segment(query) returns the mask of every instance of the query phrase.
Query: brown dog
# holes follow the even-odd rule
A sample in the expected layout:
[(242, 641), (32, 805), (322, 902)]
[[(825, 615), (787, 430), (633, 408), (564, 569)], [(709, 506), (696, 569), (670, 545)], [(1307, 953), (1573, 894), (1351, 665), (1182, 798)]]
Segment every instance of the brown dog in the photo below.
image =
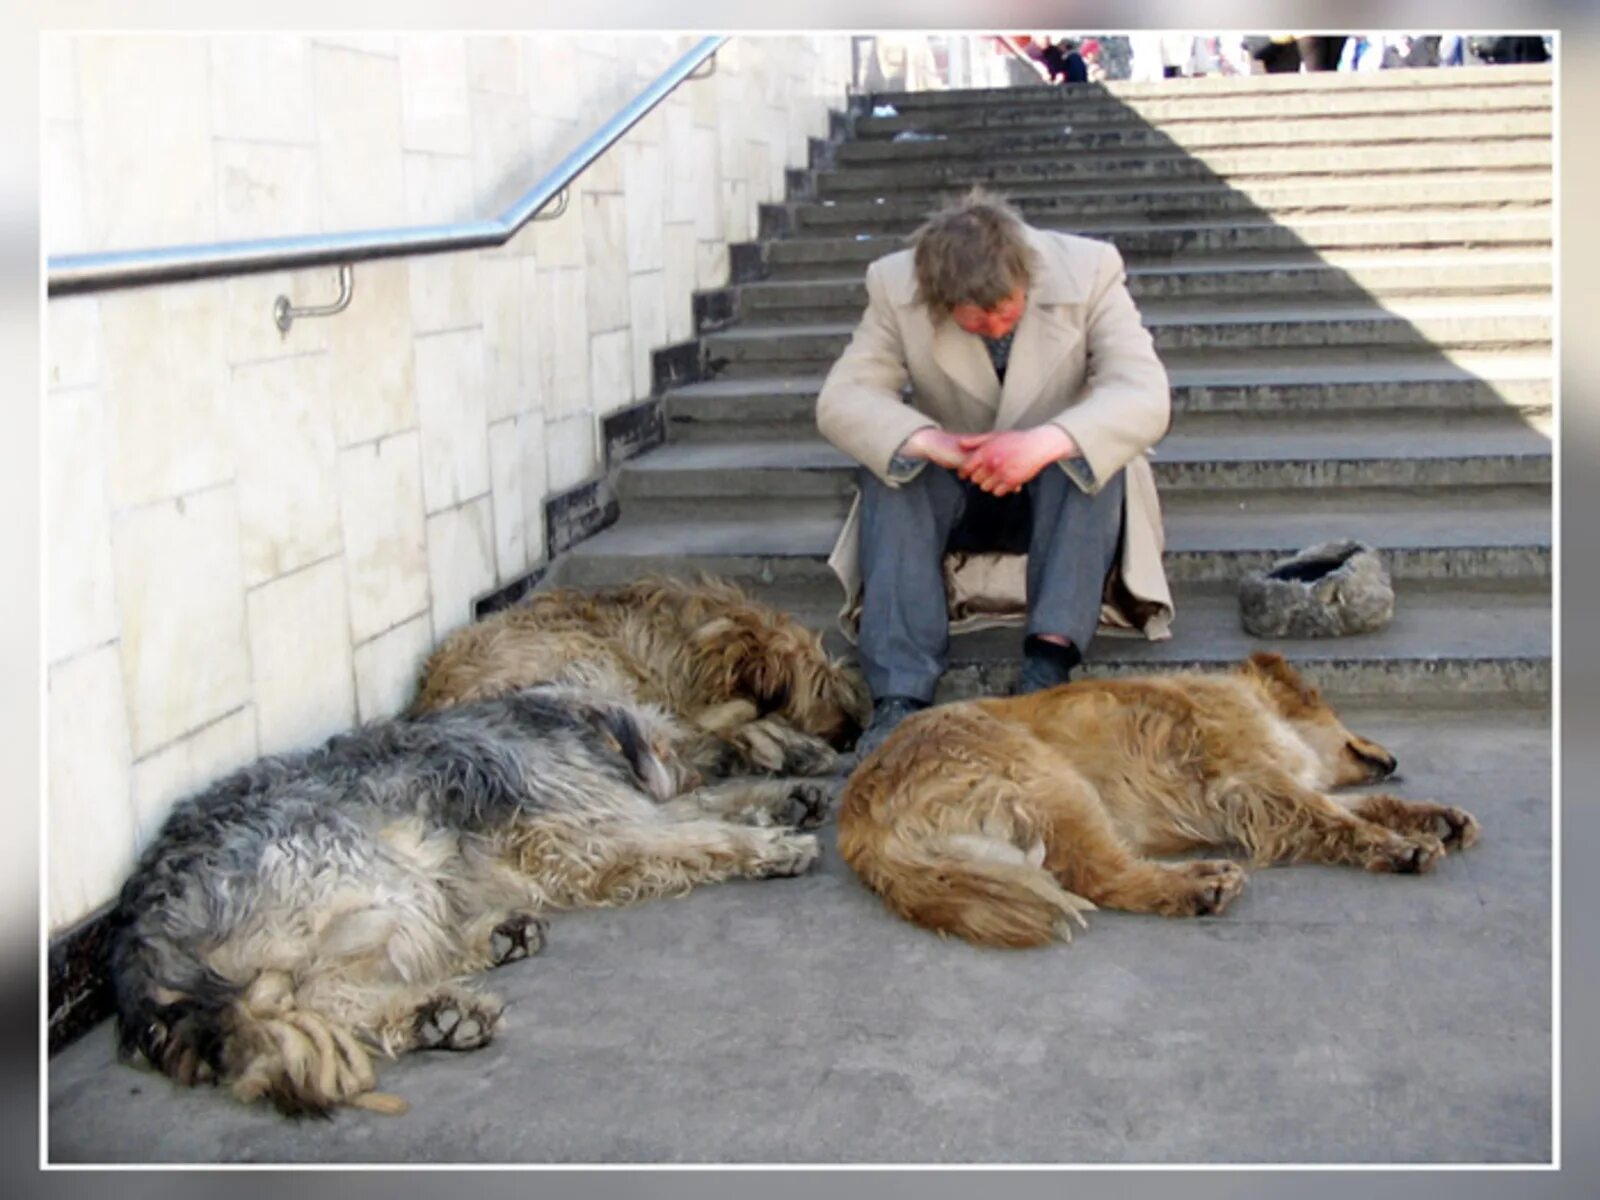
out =
[(1383, 780), (1396, 760), (1383, 748), (1348, 731), (1322, 697), (1277, 655), (1260, 653), (1229, 674), (1186, 673), (1125, 680), (1088, 680), (1017, 698), (981, 699), (929, 709), (908, 719), (853, 773), (840, 803), (839, 844), (842, 855), (895, 912), (916, 924), (985, 944), (1027, 947), (1070, 935), (1070, 923), (1095, 906), (1179, 916), (1221, 913), (1245, 885), (1243, 869), (1228, 859), (1158, 863), (1151, 858), (1219, 847), (1242, 847), (1258, 865), (1281, 861), (1350, 864), (1381, 872), (1426, 873), (1447, 851), (1475, 843), (1479, 822), (1460, 809), (1379, 794), (1361, 796), (1346, 806), (1323, 794), (1326, 789)]
[(832, 772), (838, 759), (833, 750), (852, 746), (870, 705), (860, 675), (829, 657), (818, 636), (790, 616), (756, 600), (730, 582), (705, 577), (694, 582), (650, 576), (621, 587), (592, 590), (564, 588), (541, 593), (454, 634), (426, 662), (413, 715), (471, 701), (503, 696), (540, 682), (569, 682), (665, 709), (695, 730), (690, 742), (675, 749), (703, 772), (717, 776), (758, 772), (808, 776)]

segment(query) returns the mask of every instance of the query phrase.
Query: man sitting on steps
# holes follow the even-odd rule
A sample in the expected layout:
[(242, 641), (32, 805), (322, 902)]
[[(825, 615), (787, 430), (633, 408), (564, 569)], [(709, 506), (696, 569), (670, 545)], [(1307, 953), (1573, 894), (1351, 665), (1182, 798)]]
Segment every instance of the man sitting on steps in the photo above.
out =
[(1025, 555), (1025, 633), (1018, 691), (1036, 690), (1067, 681), (1102, 621), (1165, 638), (1173, 606), (1161, 562), (1160, 510), (1146, 452), (1167, 430), (1171, 408), (1167, 377), (1127, 289), (1121, 257), (1108, 243), (1030, 228), (1010, 205), (977, 189), (918, 229), (911, 248), (872, 262), (866, 277), (868, 305), (850, 343), (830, 370), (819, 397), (816, 416), (823, 436), (859, 463), (859, 495), (830, 562), (845, 584), (848, 614), (859, 611), (859, 653), (875, 709), (858, 749), (869, 754), (906, 715), (930, 704), (948, 659), (950, 612), (945, 553)]

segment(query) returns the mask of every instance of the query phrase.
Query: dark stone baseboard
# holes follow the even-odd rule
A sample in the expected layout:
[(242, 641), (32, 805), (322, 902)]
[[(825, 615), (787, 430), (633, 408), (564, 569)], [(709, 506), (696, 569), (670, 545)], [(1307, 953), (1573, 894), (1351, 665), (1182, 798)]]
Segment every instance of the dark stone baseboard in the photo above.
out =
[(740, 316), (739, 305), (739, 290), (733, 286), (695, 292), (692, 299), (695, 331), (699, 334), (714, 332), (737, 322)]
[(650, 398), (613, 412), (602, 419), (603, 461), (608, 469), (647, 450), (663, 444), (665, 440), (665, 426), (662, 402), (657, 398)]
[(697, 338), (652, 351), (652, 394), (658, 396), (670, 388), (698, 381), (704, 377), (702, 344)]
[(735, 284), (758, 282), (767, 278), (770, 273), (766, 244), (759, 242), (730, 243), (729, 250), (729, 267), (730, 283)]
[(474, 621), (479, 620), (514, 606), (535, 589), (548, 573), (549, 565), (546, 561), (494, 591), (480, 597), (474, 602), (473, 611)]
[(552, 557), (589, 537), (615, 522), (619, 514), (619, 503), (608, 477), (602, 476), (585, 482), (548, 498), (545, 505), (547, 554)]
[(111, 907), (107, 906), (51, 940), (47, 952), (48, 988), (48, 1054), (54, 1055), (113, 1014), (114, 1008), (107, 963)]

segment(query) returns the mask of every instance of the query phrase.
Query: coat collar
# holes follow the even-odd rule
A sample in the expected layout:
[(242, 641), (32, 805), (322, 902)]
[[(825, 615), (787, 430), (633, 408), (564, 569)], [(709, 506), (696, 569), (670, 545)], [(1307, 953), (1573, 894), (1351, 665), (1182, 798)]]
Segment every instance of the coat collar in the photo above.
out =
[[(1084, 334), (1080, 322), (1071, 319), (1069, 307), (1086, 299), (1091, 266), (1075, 238), (1029, 229), (1028, 236), (1036, 257), (1036, 272), (1011, 350), (1003, 389), (980, 337), (962, 330), (948, 319), (933, 322), (933, 356), (936, 364), (959, 386), (996, 414), (993, 427), (1001, 429), (1013, 427), (1055, 379), (1059, 366)], [(891, 293), (897, 305), (917, 305), (914, 271), (909, 250), (901, 269), (894, 273)]]

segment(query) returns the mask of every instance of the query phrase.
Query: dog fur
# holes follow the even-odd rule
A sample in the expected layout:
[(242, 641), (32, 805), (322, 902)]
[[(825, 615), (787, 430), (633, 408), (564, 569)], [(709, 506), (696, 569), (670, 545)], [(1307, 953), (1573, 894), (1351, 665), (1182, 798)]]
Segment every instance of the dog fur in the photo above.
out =
[(1327, 704), (1279, 655), (1257, 654), (1231, 674), (1187, 673), (1123, 680), (1087, 680), (1020, 697), (981, 699), (930, 709), (906, 720), (852, 775), (840, 803), (840, 853), (892, 910), (913, 923), (982, 944), (1031, 947), (1063, 936), (1095, 906), (1176, 916), (1222, 913), (1246, 883), (1240, 865), (1224, 859), (1161, 863), (1152, 859), (1223, 847), (1243, 848), (1255, 865), (1286, 861), (1356, 865), (1376, 872), (1427, 873), (1449, 850), (1471, 846), (1479, 836), (1479, 822), (1458, 808), (1382, 794), (1358, 796), (1346, 806), (1325, 794), (1327, 789), (1382, 780), (1395, 770), (1395, 758), (1386, 749), (1347, 730)]
[(838, 751), (853, 745), (871, 707), (860, 675), (826, 655), (820, 637), (783, 612), (759, 602), (731, 582), (703, 577), (694, 582), (651, 576), (621, 587), (596, 590), (558, 589), (533, 595), (525, 602), (468, 627), (448, 638), (426, 662), (413, 712), (427, 712), (545, 682), (579, 678), (663, 708), (685, 723), (689, 732), (679, 750), (706, 774), (721, 776), (762, 772), (789, 775), (829, 774), (836, 769)]
[(461, 976), (525, 957), (542, 945), (545, 909), (634, 903), (732, 877), (791, 876), (808, 870), (818, 854), (815, 836), (798, 832), (826, 816), (830, 790), (821, 782), (750, 780), (707, 787), (670, 750), (682, 731), (661, 711), (581, 689), (548, 685), (422, 717), (376, 724), (334, 737), (318, 751), (258, 761), (178, 804), (128, 880), (112, 919), (111, 969), (122, 1049), (183, 1083), (221, 1082), (243, 1101), (266, 1096), (284, 1113), (322, 1115), (340, 1103), (403, 1112), (404, 1102), (374, 1094), (373, 1051), (392, 1056), (417, 1048), (471, 1050), (489, 1041), (501, 1017), (500, 1002), (457, 981)]

